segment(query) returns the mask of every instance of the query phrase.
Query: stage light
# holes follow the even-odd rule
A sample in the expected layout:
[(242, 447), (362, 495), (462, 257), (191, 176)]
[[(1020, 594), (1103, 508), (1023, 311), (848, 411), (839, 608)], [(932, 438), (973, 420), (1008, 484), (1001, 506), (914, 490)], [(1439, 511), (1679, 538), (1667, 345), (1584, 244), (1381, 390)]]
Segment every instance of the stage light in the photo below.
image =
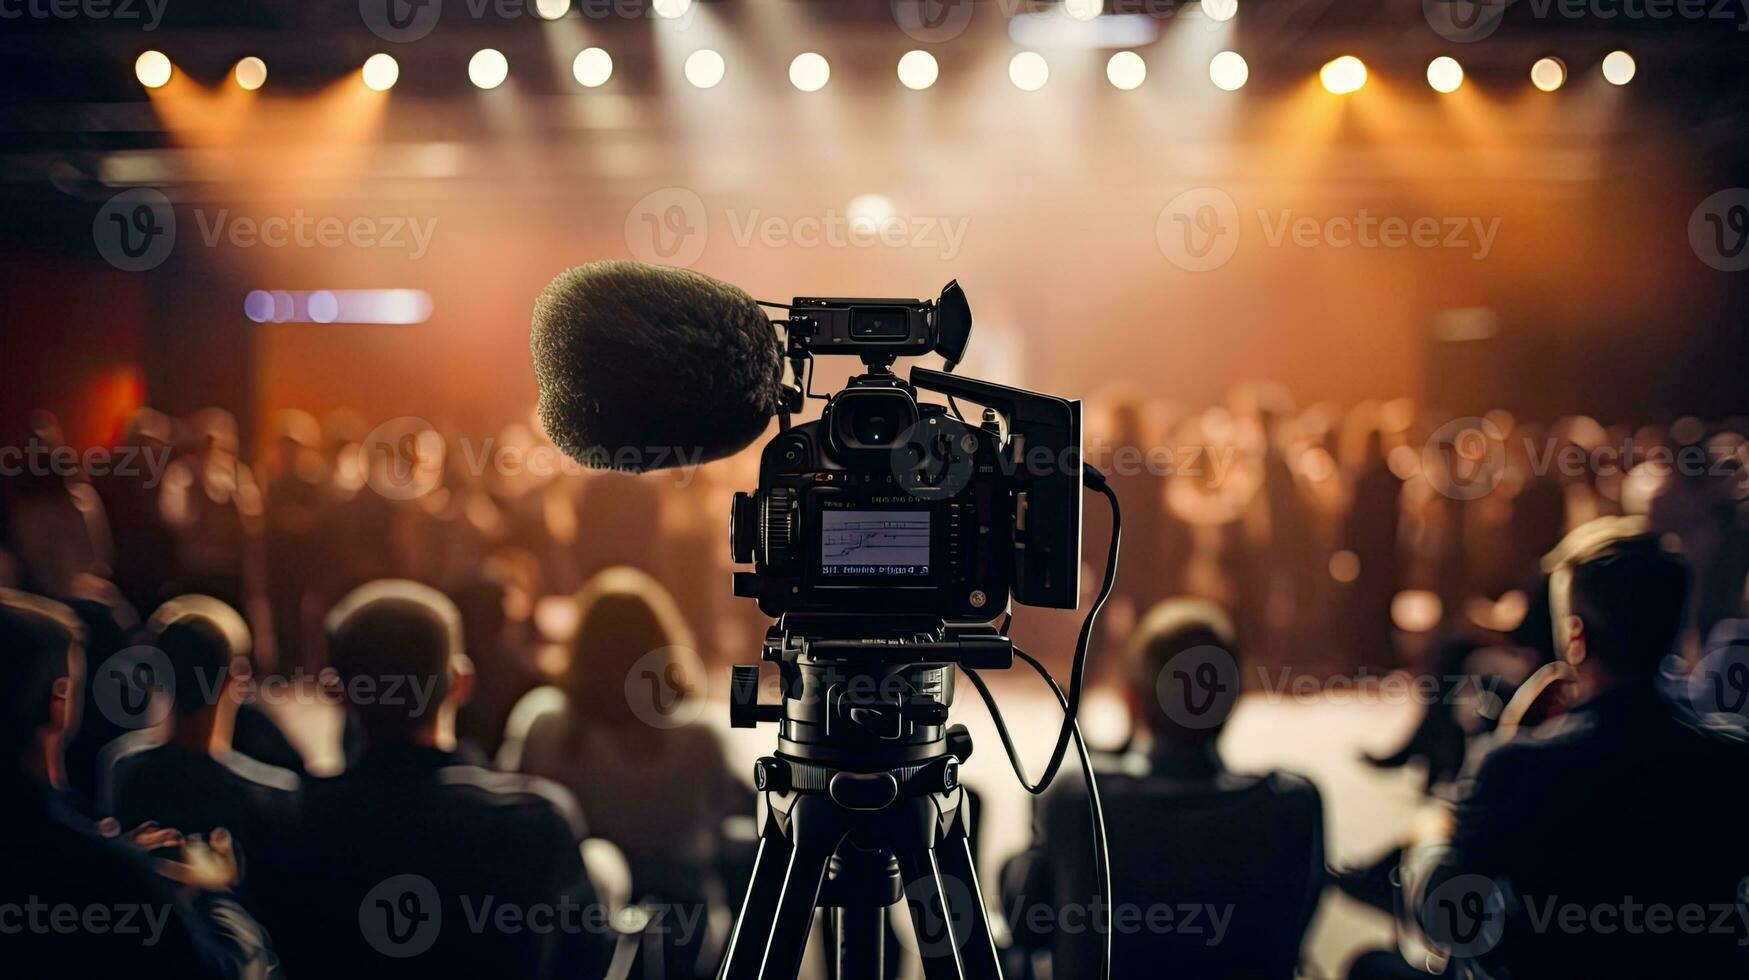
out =
[(570, 4), (570, 0), (536, 0), (535, 9), (538, 16), (546, 20), (556, 20), (564, 16), (568, 11)]
[(1111, 56), (1106, 67), (1107, 78), (1113, 86), (1121, 90), (1132, 90), (1140, 86), (1146, 78), (1146, 64), (1137, 53), (1129, 51), (1120, 51)]
[(1221, 51), (1212, 58), (1209, 65), (1209, 75), (1212, 82), (1219, 88), (1225, 91), (1235, 91), (1244, 86), (1248, 79), (1248, 64), (1242, 56), (1232, 51)]
[(1464, 80), (1464, 72), (1459, 62), (1448, 56), (1441, 56), (1432, 60), (1428, 65), (1426, 74), (1429, 85), (1438, 92), (1448, 94), (1457, 90)]
[(612, 57), (602, 48), (591, 47), (584, 50), (577, 55), (573, 63), (573, 74), (577, 81), (585, 87), (593, 88), (604, 84), (611, 76), (613, 69)]
[(1566, 66), (1559, 58), (1545, 57), (1536, 61), (1531, 70), (1530, 76), (1534, 86), (1543, 92), (1553, 92), (1563, 85), (1567, 76)]
[(168, 57), (158, 50), (148, 50), (139, 55), (135, 64), (136, 77), (144, 87), (155, 89), (162, 87), (170, 80), (173, 70), (172, 63)]
[(1238, 0), (1200, 0), (1200, 6), (1204, 15), (1217, 22), (1224, 22), (1230, 20), (1236, 15), (1238, 8)]
[(932, 86), (938, 78), (939, 68), (936, 60), (929, 52), (919, 49), (908, 52), (899, 59), (897, 70), (898, 77), (902, 84), (913, 90), (923, 90)]
[(233, 76), (237, 84), (246, 91), (253, 91), (260, 89), (265, 83), (267, 76), (267, 67), (263, 59), (255, 56), (248, 56), (239, 60), (234, 67)]
[(508, 74), (508, 63), (506, 57), (496, 49), (486, 48), (478, 51), (471, 58), (468, 67), (468, 75), (471, 82), (477, 87), (483, 90), (495, 89), (504, 82)]
[(716, 51), (707, 48), (697, 50), (688, 56), (684, 64), (684, 73), (688, 81), (697, 88), (708, 89), (720, 83), (725, 73), (725, 63), (723, 57)]
[(1363, 62), (1353, 55), (1344, 55), (1325, 64), (1320, 71), (1320, 79), (1324, 88), (1332, 94), (1347, 94), (1357, 91), (1365, 85), (1367, 78), (1367, 71)]
[(1104, 5), (1103, 0), (1064, 0), (1063, 7), (1066, 13), (1075, 20), (1084, 22), (1093, 20), (1103, 13)]
[(692, 0), (653, 0), (652, 7), (657, 15), (666, 19), (677, 19), (685, 15), (690, 9), (692, 5)]
[(1042, 55), (1032, 51), (1022, 51), (1013, 56), (1009, 65), (1009, 75), (1012, 82), (1019, 89), (1030, 92), (1039, 90), (1047, 83), (1049, 75), (1049, 67)]
[(395, 85), (399, 74), (398, 64), (393, 57), (385, 53), (377, 53), (368, 58), (362, 67), (362, 80), (367, 87), (375, 91), (386, 91)]
[(1602, 64), (1602, 71), (1606, 81), (1618, 86), (1625, 85), (1635, 77), (1637, 66), (1634, 58), (1627, 51), (1615, 50), (1604, 57)]
[(830, 67), (827, 59), (818, 53), (806, 52), (793, 59), (789, 68), (789, 79), (798, 90), (805, 92), (817, 92), (826, 85), (830, 76)]

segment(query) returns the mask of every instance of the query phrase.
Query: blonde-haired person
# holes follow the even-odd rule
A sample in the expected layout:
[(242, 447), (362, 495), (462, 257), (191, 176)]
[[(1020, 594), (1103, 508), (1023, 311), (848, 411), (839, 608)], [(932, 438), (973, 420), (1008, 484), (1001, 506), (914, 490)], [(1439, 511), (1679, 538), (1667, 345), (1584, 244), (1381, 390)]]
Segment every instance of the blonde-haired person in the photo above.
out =
[(719, 736), (702, 722), (703, 667), (691, 633), (670, 593), (656, 579), (634, 568), (617, 566), (600, 571), (576, 595), (579, 617), (566, 677), (561, 687), (541, 688), (525, 696), (512, 713), (499, 756), (500, 767), (546, 777), (572, 790), (581, 804), (593, 834), (620, 847), (630, 866), (634, 898), (657, 900), (673, 908), (667, 960), (669, 977), (689, 976), (705, 940), (708, 910), (726, 908), (718, 866), (722, 824), (731, 813), (750, 812), (728, 772)]

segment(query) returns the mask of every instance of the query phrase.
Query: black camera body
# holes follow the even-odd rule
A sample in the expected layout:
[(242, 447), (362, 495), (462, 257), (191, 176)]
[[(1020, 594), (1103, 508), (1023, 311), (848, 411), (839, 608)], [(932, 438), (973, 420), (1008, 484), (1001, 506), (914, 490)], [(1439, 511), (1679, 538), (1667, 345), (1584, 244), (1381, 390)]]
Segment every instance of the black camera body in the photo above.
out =
[[(734, 574), (735, 595), (755, 598), (766, 615), (829, 613), (928, 616), (950, 621), (987, 621), (1006, 611), (1010, 597), (1025, 604), (1073, 609), (1078, 602), (1081, 463), (1080, 403), (927, 369), (914, 369), (906, 380), (890, 372), (895, 357), (940, 352), (952, 366), (963, 353), (972, 320), (958, 283), (950, 283), (938, 300), (798, 298), (791, 307), (788, 352), (798, 379), (815, 353), (857, 354), (870, 368), (828, 399), (820, 420), (785, 427), (762, 451), (758, 491), (736, 494), (730, 525), (733, 560), (755, 568)], [(983, 418), (974, 424), (916, 397), (920, 388), (983, 405)]]

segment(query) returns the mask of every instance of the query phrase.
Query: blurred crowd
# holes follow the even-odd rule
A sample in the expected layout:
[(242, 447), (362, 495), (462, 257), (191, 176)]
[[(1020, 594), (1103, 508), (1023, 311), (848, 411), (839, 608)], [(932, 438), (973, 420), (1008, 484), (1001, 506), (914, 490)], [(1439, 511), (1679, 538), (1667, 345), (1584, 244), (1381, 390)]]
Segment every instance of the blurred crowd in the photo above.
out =
[[(591, 903), (610, 891), (706, 911), (696, 926), (659, 944), (666, 976), (689, 976), (718, 952), (744, 864), (721, 832), (728, 817), (753, 811), (751, 790), (726, 774), (719, 740), (704, 727), (649, 718), (628, 692), (640, 673), (682, 697), (698, 692), (703, 664), (749, 658), (766, 626), (751, 602), (729, 596), (728, 496), (756, 485), (756, 455), (641, 476), (583, 471), (563, 460), (529, 419), (479, 437), (411, 418), (371, 426), (355, 412), (277, 412), (253, 453), (232, 415), (214, 408), (180, 418), (141, 408), (105, 455), (67, 446), (52, 415), (36, 413), (6, 466), (0, 510), (0, 588), (14, 609), (5, 642), (31, 650), (76, 649), (92, 672), (61, 669), (58, 684), (82, 684), (88, 707), (42, 758), (56, 806), (98, 820), (146, 852), (175, 849), (175, 875), (214, 878), (235, 903), (194, 903), (223, 939), (219, 972), (319, 971), (362, 951), (306, 941), (344, 931), (400, 858), (445, 891)], [(1180, 794), (1149, 780), (1223, 787), (1213, 817), (1229, 826), (1230, 859), (1265, 876), (1308, 867), (1301, 884), (1239, 926), (1257, 960), (1204, 963), (1205, 975), (1266, 975), (1291, 966), (1325, 880), (1319, 793), (1301, 777), (1277, 772), (1234, 783), (1214, 746), (1221, 729), (1141, 706), (1170, 655), (1210, 645), (1253, 664), (1315, 674), (1414, 670), (1440, 678), (1485, 671), (1500, 681), (1501, 704), (1468, 718), (1440, 698), (1404, 748), (1374, 765), (1426, 764), (1429, 793), (1456, 785), (1510, 702), (1569, 651), (1549, 587), (1563, 540), (1603, 519), (1632, 520), (1632, 533), (1682, 562), (1666, 653), (1691, 663), (1743, 614), (1749, 547), (1749, 419), (1606, 426), (1583, 416), (1537, 424), (1502, 412), (1452, 420), (1403, 400), (1301, 407), (1274, 385), (1246, 385), (1218, 405), (1189, 412), (1122, 390), (1089, 401), (1087, 459), (1105, 471), (1123, 504), (1123, 560), (1092, 659), (1093, 683), (1131, 690), (1135, 733), (1109, 764), (1143, 780), (1116, 792), (1112, 835), (1162, 819)], [(304, 717), (212, 695), (212, 687), (273, 679), (346, 692), (334, 758), (318, 763)], [(167, 713), (137, 725), (99, 689), (96, 668), (137, 646), (163, 653), (178, 681)], [(1046, 833), (1061, 797), (1041, 803), (1038, 841), (1003, 877), (1015, 900), (1092, 886), (1049, 858), (1073, 833)], [(604, 966), (613, 954), (604, 928), (577, 940), (493, 947), (519, 974)], [(430, 682), (417, 713), (358, 698), (353, 679), (392, 676)], [(1140, 852), (1129, 865), (1135, 887), (1215, 888), (1214, 879)], [(1084, 534), (1085, 588), (1096, 586), (1110, 516), (1089, 507)], [(1396, 853), (1335, 877), (1362, 898), (1405, 860)], [(610, 843), (619, 874), (574, 866), (580, 841)], [(15, 734), (28, 762), (53, 716)], [(1016, 929), (1016, 949), (1050, 950), (1059, 939)], [(1217, 851), (1193, 818), (1184, 838), (1206, 857)], [(1559, 716), (1564, 708), (1540, 703), (1512, 725)], [(28, 695), (47, 658), (12, 680)], [(485, 954), (457, 948), (463, 975)], [(1612, 648), (1610, 670), (1638, 675)], [(162, 753), (174, 746), (220, 769)], [(1086, 960), (1059, 943), (1058, 964)], [(1258, 917), (1299, 926), (1272, 933)]]

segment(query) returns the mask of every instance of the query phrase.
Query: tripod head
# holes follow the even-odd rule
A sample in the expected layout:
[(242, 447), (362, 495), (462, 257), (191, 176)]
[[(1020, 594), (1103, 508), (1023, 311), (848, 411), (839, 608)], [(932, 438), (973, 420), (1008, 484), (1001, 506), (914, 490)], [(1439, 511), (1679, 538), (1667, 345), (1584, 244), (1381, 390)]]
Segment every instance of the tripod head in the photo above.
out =
[(954, 696), (957, 664), (978, 669), (1005, 669), (1013, 663), (1011, 641), (988, 624), (953, 624), (927, 616), (786, 615), (767, 631), (762, 658), (778, 666), (782, 701), (776, 704), (759, 703), (759, 665), (733, 667), (730, 715), (732, 727), (752, 727), (764, 721), (780, 724), (778, 752), (773, 768), (781, 770), (794, 762), (813, 763), (855, 772), (882, 771), (947, 756), (963, 763), (970, 756), (971, 742), (963, 726), (946, 726)]

